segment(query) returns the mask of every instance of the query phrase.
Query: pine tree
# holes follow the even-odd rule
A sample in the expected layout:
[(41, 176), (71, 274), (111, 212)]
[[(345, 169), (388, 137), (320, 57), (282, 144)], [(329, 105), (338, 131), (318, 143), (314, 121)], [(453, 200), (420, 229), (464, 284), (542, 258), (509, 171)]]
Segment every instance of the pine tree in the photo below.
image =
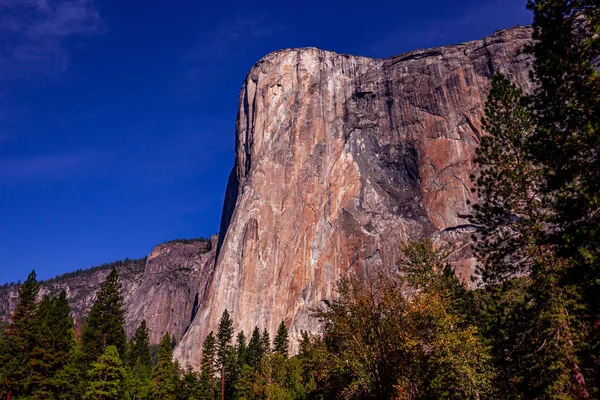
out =
[(482, 137), (475, 161), (482, 169), (475, 182), (479, 203), (474, 205), (471, 220), (480, 227), (478, 235), (474, 236), (476, 253), (481, 255), (482, 268), (478, 271), (485, 283), (490, 284), (503, 282), (510, 278), (531, 272), (536, 257), (542, 253), (539, 244), (540, 236), (549, 214), (542, 205), (539, 191), (541, 172), (531, 161), (525, 145), (533, 130), (532, 113), (523, 96), (521, 90), (500, 75), (496, 75), (493, 80), (485, 110), (484, 129), (490, 134)]
[(204, 341), (202, 345), (203, 350), (202, 354), (201, 375), (201, 382), (206, 392), (210, 394), (209, 398), (214, 400), (215, 396), (215, 380), (216, 354), (216, 340), (213, 332), (211, 331)]
[(234, 331), (233, 326), (233, 322), (230, 317), (228, 310), (226, 308), (223, 313), (217, 329), (216, 352), (216, 362), (221, 374), (221, 396), (222, 400), (225, 400), (225, 392), (226, 368), (231, 351), (231, 340), (232, 340)]
[(36, 300), (39, 289), (35, 271), (32, 271), (19, 290), (19, 299), (15, 310), (11, 316), (9, 324), (5, 332), (0, 355), (0, 386), (2, 395), (8, 398), (24, 395), (26, 390), (24, 384), (30, 373), (30, 355), (33, 350), (37, 307)]
[(29, 392), (35, 397), (40, 399), (56, 397), (61, 389), (56, 386), (55, 377), (68, 363), (71, 352), (75, 344), (74, 339), (73, 322), (64, 289), (58, 297), (51, 300), (46, 296), (39, 305), (36, 317), (34, 340), (35, 346), (31, 353), (29, 363), (30, 376), (26, 380)]
[(238, 399), (243, 400), (249, 400), (255, 398), (254, 393), (254, 384), (257, 380), (255, 373), (253, 368), (247, 364), (244, 364), (241, 370), (240, 377), (236, 383), (235, 388)]
[(176, 397), (176, 377), (172, 357), (171, 338), (168, 332), (166, 332), (163, 337), (159, 346), (158, 353), (158, 360), (153, 372), (152, 381), (152, 393), (154, 398), (164, 400), (174, 400)]
[(232, 349), (229, 364), (230, 373), (226, 388), (226, 393), (230, 393), (231, 395), (235, 395), (238, 381), (241, 377), (242, 370), (244, 365), (247, 365), (247, 356), (248, 350), (246, 341), (246, 337), (243, 331), (240, 331), (237, 336), (235, 345)]
[(115, 345), (111, 345), (106, 347), (104, 352), (92, 366), (91, 370), (88, 373), (88, 381), (87, 388), (83, 397), (86, 400), (119, 400), (124, 399), (126, 372)]
[[(578, 356), (569, 362), (577, 395), (581, 397), (597, 395), (600, 391), (600, 284), (600, 156), (598, 152), (600, 145), (600, 10), (597, 0), (530, 0), (527, 5), (534, 15), (534, 43), (531, 49), (534, 57), (534, 80), (537, 85), (533, 96), (536, 130), (529, 141), (532, 157), (545, 173), (541, 188), (544, 200), (553, 210), (546, 238), (547, 243), (555, 247), (557, 255), (565, 260), (557, 263), (565, 269), (554, 277), (561, 296), (567, 297), (571, 307), (562, 312), (575, 317), (581, 326), (571, 327), (576, 334), (570, 340)], [(581, 332), (585, 337), (577, 338)]]
[(531, 51), (535, 57), (533, 78), (538, 85), (533, 96), (536, 128), (530, 142), (532, 155), (544, 170), (545, 181), (542, 190), (557, 212), (554, 219), (561, 229), (552, 232), (553, 238), (568, 256), (593, 257), (600, 247), (600, 158), (597, 153), (600, 143), (600, 39), (598, 35), (600, 24), (600, 9), (596, 0), (528, 0), (528, 7), (534, 14), (534, 41)]
[(149, 332), (145, 320), (142, 320), (135, 333), (131, 341), (131, 348), (129, 354), (130, 362), (131, 366), (136, 365), (140, 365), (150, 369), (151, 367), (151, 358), (150, 349)]
[[(590, 87), (579, 79), (583, 76), (593, 80), (597, 73), (591, 69), (581, 42), (586, 35), (591, 39), (588, 29), (597, 14), (590, 20), (586, 15), (586, 2), (553, 0), (541, 2), (529, 2), (535, 17), (535, 37), (539, 40), (532, 46), (536, 57), (534, 77), (539, 84), (532, 99), (526, 99), (515, 86), (500, 76), (494, 79), (486, 108), (485, 128), (489, 135), (484, 137), (475, 160), (483, 169), (476, 182), (480, 204), (476, 205), (472, 220), (481, 226), (475, 249), (482, 264), (481, 275), (488, 287), (506, 285), (513, 279), (525, 275), (529, 281), (519, 311), (530, 316), (527, 320), (512, 319), (520, 330), (520, 341), (510, 343), (503, 340), (492, 340), (498, 347), (493, 350), (506, 370), (518, 371), (518, 376), (509, 377), (502, 385), (517, 388), (526, 397), (551, 396), (588, 398), (594, 389), (590, 382), (593, 375), (584, 373), (600, 366), (592, 355), (600, 330), (584, 328), (598, 326), (598, 302), (596, 294), (598, 289), (596, 267), (589, 265), (600, 242), (594, 238), (597, 222), (588, 223), (598, 216), (591, 204), (600, 199), (600, 193), (594, 191), (593, 167), (589, 165), (581, 169), (597, 153), (594, 136), (600, 137), (586, 113), (594, 113), (590, 96), (598, 97), (598, 88)], [(512, 360), (515, 366), (506, 365), (506, 360)], [(501, 316), (508, 311), (497, 309)]]
[(76, 337), (75, 331), (73, 328), (70, 333), (72, 344), (67, 364), (54, 375), (54, 385), (58, 388), (59, 398), (62, 400), (77, 400), (81, 399), (85, 392), (85, 386), (87, 379), (86, 369), (87, 367), (81, 347)]
[(128, 346), (128, 390), (132, 400), (146, 398), (149, 393), (150, 380), (152, 371), (152, 363), (148, 328), (144, 319), (138, 327), (134, 335), (131, 339)]
[(237, 363), (241, 366), (248, 363), (248, 347), (246, 341), (246, 337), (243, 331), (240, 331), (237, 336), (236, 341)]
[(252, 334), (248, 345), (247, 356), (248, 363), (252, 368), (256, 370), (260, 364), (261, 359), (262, 361), (263, 354), (259, 328), (255, 327)]
[(278, 328), (276, 336), (274, 340), (274, 351), (282, 355), (287, 359), (288, 355), (289, 345), (288, 332), (287, 328), (282, 320)]
[(126, 337), (124, 327), (124, 301), (121, 292), (121, 284), (117, 272), (113, 269), (102, 284), (96, 296), (96, 301), (89, 312), (86, 323), (83, 328), (82, 337), (83, 350), (88, 362), (95, 359), (102, 353), (107, 346), (114, 345), (123, 358), (126, 354)]
[(151, 373), (150, 369), (138, 363), (128, 368), (127, 377), (128, 375), (127, 384), (127, 391), (131, 399), (134, 400), (144, 399), (148, 398), (150, 393)]
[(266, 355), (270, 354), (271, 350), (271, 343), (270, 336), (266, 328), (264, 328), (261, 337), (261, 349), (262, 357), (266, 356)]
[(204, 394), (199, 375), (194, 371), (190, 368), (187, 368), (184, 373), (182, 378), (181, 387), (178, 394), (178, 399), (187, 400), (196, 400), (202, 398)]

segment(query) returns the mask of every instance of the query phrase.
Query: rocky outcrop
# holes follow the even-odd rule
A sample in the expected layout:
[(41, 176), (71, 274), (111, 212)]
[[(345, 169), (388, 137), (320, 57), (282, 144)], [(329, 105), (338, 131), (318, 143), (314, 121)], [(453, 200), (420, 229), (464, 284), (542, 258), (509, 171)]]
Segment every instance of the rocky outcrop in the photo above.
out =
[(319, 323), (309, 316), (309, 308), (318, 306), (321, 300), (335, 297), (335, 282), (349, 273), (363, 278), (377, 269), (393, 267), (400, 254), (400, 243), (427, 235), (453, 244), (456, 273), (467, 281), (473, 270), (469, 249), (468, 200), (473, 200), (469, 176), (473, 171), (472, 157), (482, 134), (480, 120), (492, 76), (500, 71), (528, 90), (531, 59), (521, 51), (532, 35), (529, 29), (520, 27), (499, 32), (485, 39), (448, 47), (417, 51), (386, 59), (358, 57), (310, 48), (283, 50), (267, 55), (251, 69), (241, 89), (236, 129), (236, 156), (225, 199), (217, 262), (193, 322), (174, 354), (182, 364), (199, 365), (202, 339), (215, 327), (224, 308), (231, 311), (236, 330), (251, 331), (256, 324), (273, 334), (282, 319), (296, 338), (301, 330), (316, 331)]
[(169, 243), (157, 246), (148, 256), (144, 273), (136, 290), (125, 295), (127, 313), (126, 318), (126, 329), (127, 333), (133, 333), (141, 321), (145, 319), (149, 330), (151, 343), (159, 343), (163, 334), (168, 331), (175, 340), (179, 342), (187, 330), (195, 316), (199, 306), (199, 299), (204, 298), (208, 282), (207, 279), (214, 268), (217, 240), (216, 234), (207, 242), (183, 243)]
[[(217, 241), (216, 235), (209, 240), (186, 242), (174, 241), (157, 246), (147, 258), (139, 260), (128, 260), (65, 275), (41, 282), (39, 296), (56, 296), (61, 290), (66, 290), (70, 308), (75, 321), (79, 323), (84, 319), (95, 300), (95, 294), (113, 266), (117, 269), (121, 280), (126, 312), (126, 333), (131, 336), (141, 321), (145, 318), (150, 334), (150, 343), (158, 344), (163, 334), (167, 331), (178, 341), (182, 338), (194, 317), (199, 305), (198, 300), (204, 297), (210, 273), (214, 267)], [(0, 287), (0, 323), (8, 321), (8, 317), (17, 301), (19, 285)]]

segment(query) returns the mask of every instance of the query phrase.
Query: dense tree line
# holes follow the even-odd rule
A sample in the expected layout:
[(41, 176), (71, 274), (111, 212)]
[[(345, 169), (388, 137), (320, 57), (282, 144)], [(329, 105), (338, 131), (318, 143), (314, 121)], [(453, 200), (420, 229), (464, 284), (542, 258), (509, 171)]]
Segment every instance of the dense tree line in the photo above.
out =
[(302, 390), (298, 361), (288, 360), (289, 339), (286, 326), (282, 321), (272, 344), (266, 329), (261, 334), (256, 327), (248, 343), (244, 332), (239, 332), (234, 343), (233, 322), (225, 309), (216, 333), (211, 333), (203, 343), (203, 358), (197, 372), (190, 368), (182, 369), (172, 358), (173, 341), (167, 331), (157, 349), (154, 362), (146, 321), (142, 322), (128, 342), (124, 328), (124, 305), (118, 273), (113, 269), (102, 284), (85, 323), (79, 332), (75, 331), (65, 291), (54, 298), (45, 297), (37, 303), (39, 286), (33, 271), (20, 288), (18, 303), (9, 323), (0, 336), (0, 397), (8, 399), (183, 399), (279, 398), (283, 395), (298, 398), (294, 393)]
[(201, 237), (197, 238), (185, 239), (175, 239), (162, 243), (165, 244), (179, 243), (183, 244), (204, 243), (208, 243), (210, 242), (210, 238), (206, 238), (201, 236)]
[(474, 250), (479, 260), (477, 288), (471, 291), (456, 277), (447, 259), (451, 250), (427, 240), (405, 244), (397, 270), (380, 271), (361, 281), (350, 276), (338, 283), (338, 298), (313, 311), (324, 327), (321, 334), (300, 333), (298, 353), (290, 355), (289, 332), (282, 321), (272, 342), (268, 331), (236, 332), (229, 311), (224, 311), (217, 329), (203, 340), (201, 365), (183, 368), (172, 360), (173, 341), (167, 332), (154, 354), (144, 321), (129, 340), (125, 337), (123, 303), (118, 275), (114, 269), (103, 284), (82, 330), (75, 332), (65, 293), (36, 302), (39, 287), (33, 272), (20, 288), (19, 299), (10, 321), (0, 335), (0, 395), (8, 399), (390, 399), (588, 399), (600, 397), (600, 13), (596, 0), (530, 0), (527, 5), (534, 13), (534, 41), (528, 50), (535, 56), (533, 93), (525, 94), (501, 74), (494, 78), (485, 111), (483, 136), (475, 161), (482, 171), (473, 178), (479, 201), (473, 208), (472, 221), (480, 227), (474, 238)]
[(125, 258), (124, 260), (120, 260), (84, 269), (78, 269), (47, 280), (46, 282), (51, 283), (57, 282), (60, 283), (73, 278), (92, 273), (97, 271), (117, 269), (122, 273), (126, 270), (134, 272), (141, 272), (145, 266), (146, 262), (146, 257), (138, 259), (133, 259)]

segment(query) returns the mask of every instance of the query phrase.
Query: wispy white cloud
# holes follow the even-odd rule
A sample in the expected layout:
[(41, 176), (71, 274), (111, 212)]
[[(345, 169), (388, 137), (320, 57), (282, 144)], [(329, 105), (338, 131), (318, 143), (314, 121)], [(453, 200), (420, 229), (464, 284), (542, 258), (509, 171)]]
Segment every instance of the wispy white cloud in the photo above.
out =
[(72, 38), (93, 35), (103, 32), (104, 28), (102, 21), (92, 0), (0, 0), (0, 79), (5, 81), (20, 78), (27, 78), (34, 74), (50, 74), (65, 70), (69, 62), (68, 40)]
[(489, 0), (480, 2), (476, 7), (470, 6), (464, 9), (456, 8), (455, 17), (433, 18), (418, 25), (405, 25), (373, 44), (370, 50), (372, 56), (381, 57), (387, 57), (419, 48), (454, 44), (465, 41), (479, 39), (476, 35), (488, 35), (499, 29), (508, 28), (518, 24), (530, 24), (532, 19), (531, 14), (526, 8), (526, 0)]
[(90, 166), (99, 164), (102, 159), (101, 155), (87, 152), (70, 152), (72, 153), (52, 154), (46, 154), (18, 157), (0, 157), (0, 183), (13, 180), (39, 179), (50, 180), (57, 180), (68, 179), (83, 173), (87, 174), (91, 172)]

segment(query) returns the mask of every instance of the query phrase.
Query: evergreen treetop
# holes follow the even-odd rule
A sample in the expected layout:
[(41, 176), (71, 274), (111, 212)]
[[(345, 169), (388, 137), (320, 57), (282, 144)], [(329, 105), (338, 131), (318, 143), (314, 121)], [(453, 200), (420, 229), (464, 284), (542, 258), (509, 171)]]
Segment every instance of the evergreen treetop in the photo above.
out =
[(0, 386), (4, 395), (16, 397), (26, 392), (25, 384), (30, 374), (30, 360), (29, 355), (33, 352), (37, 308), (36, 299), (39, 289), (34, 269), (30, 274), (19, 290), (19, 298), (15, 310), (11, 315), (10, 322), (5, 332), (0, 354)]
[(131, 366), (138, 364), (147, 368), (151, 368), (151, 358), (150, 349), (149, 332), (145, 320), (142, 320), (135, 333), (132, 339), (132, 344), (129, 355)]
[(248, 363), (251, 367), (256, 368), (260, 365), (260, 361), (262, 360), (263, 354), (262, 346), (259, 328), (255, 327), (253, 331), (248, 345), (247, 356)]
[(233, 336), (234, 330), (233, 326), (233, 322), (231, 318), (227, 309), (225, 309), (220, 320), (217, 330), (216, 341), (216, 360), (217, 364), (221, 367), (225, 365)]
[(93, 363), (88, 375), (87, 388), (83, 397), (86, 400), (121, 400), (125, 398), (125, 388), (126, 370), (119, 356), (117, 348), (113, 345), (109, 345), (99, 357), (97, 361)]
[(283, 320), (282, 320), (278, 328), (276, 336), (274, 340), (274, 351), (284, 356), (286, 359), (288, 356), (289, 345), (288, 330)]
[(107, 346), (114, 345), (117, 349), (120, 355), (124, 356), (126, 351), (126, 336), (124, 328), (124, 301), (121, 292), (121, 285), (117, 271), (113, 269), (102, 284), (96, 296), (96, 300), (89, 313), (85, 324), (82, 331), (82, 338), (83, 350), (86, 355), (88, 362), (95, 359), (102, 354)]
[(158, 359), (152, 375), (152, 393), (155, 398), (167, 400), (175, 400), (177, 387), (177, 379), (172, 358), (171, 337), (167, 331), (162, 338), (158, 350)]

